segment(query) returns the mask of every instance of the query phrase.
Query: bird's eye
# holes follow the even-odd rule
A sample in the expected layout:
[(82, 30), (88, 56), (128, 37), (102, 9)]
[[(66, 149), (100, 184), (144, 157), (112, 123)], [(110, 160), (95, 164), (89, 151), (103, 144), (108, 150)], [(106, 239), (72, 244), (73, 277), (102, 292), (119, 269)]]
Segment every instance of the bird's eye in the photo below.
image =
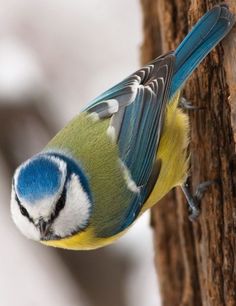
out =
[(15, 198), (17, 202), (22, 215), (28, 217), (29, 215), (26, 209), (22, 206), (18, 197), (17, 196), (16, 194), (15, 197)]
[(29, 215), (26, 209), (21, 205), (19, 206), (20, 208), (21, 214), (26, 217), (29, 217)]
[(58, 201), (57, 202), (54, 213), (53, 218), (54, 219), (58, 216), (60, 212), (64, 207), (65, 206), (66, 194), (65, 189), (64, 189)]

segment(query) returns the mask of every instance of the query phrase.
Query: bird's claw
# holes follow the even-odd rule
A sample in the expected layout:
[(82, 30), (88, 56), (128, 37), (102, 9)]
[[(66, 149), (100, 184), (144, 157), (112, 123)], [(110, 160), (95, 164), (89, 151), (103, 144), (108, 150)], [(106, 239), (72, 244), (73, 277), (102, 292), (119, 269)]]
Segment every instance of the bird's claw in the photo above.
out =
[(200, 201), (208, 188), (210, 186), (215, 183), (217, 182), (215, 181), (209, 180), (201, 183), (197, 186), (195, 194), (193, 196), (189, 190), (189, 187), (187, 183), (185, 183), (182, 187), (182, 189), (184, 193), (188, 203), (189, 207), (189, 218), (191, 221), (195, 221), (199, 215), (200, 213)]
[(188, 202), (189, 206), (189, 216), (188, 216), (191, 221), (195, 221), (198, 217), (200, 214), (200, 208), (199, 201), (195, 201), (197, 200), (193, 197), (193, 201), (194, 200), (191, 206)]
[(202, 107), (191, 105), (193, 104), (189, 101), (187, 101), (187, 99), (183, 97), (181, 97), (180, 100), (179, 105), (182, 109), (189, 110), (201, 110), (205, 108), (203, 107)]
[(196, 189), (194, 197), (198, 203), (201, 200), (204, 194), (207, 190), (212, 184), (216, 183), (216, 181), (210, 180), (206, 181), (205, 181), (199, 184)]

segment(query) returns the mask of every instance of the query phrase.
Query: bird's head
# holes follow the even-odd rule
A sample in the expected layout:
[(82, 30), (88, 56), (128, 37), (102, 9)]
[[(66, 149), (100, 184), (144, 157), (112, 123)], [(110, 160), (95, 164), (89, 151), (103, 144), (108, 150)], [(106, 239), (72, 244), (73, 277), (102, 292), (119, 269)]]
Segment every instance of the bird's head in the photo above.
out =
[(87, 178), (81, 168), (72, 159), (60, 154), (45, 153), (37, 155), (19, 166), (16, 171), (13, 178), (11, 200), (11, 211), (14, 222), (23, 234), (31, 239), (38, 240), (53, 240), (68, 237), (86, 228), (88, 225), (92, 209), (92, 204), (91, 195)]

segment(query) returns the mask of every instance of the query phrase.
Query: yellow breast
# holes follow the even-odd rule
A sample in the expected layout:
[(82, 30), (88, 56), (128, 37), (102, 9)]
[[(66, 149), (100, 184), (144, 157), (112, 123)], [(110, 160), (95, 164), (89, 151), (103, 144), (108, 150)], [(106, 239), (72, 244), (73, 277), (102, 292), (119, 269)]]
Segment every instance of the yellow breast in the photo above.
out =
[(118, 234), (111, 237), (106, 238), (102, 238), (96, 237), (95, 233), (92, 227), (91, 226), (84, 231), (67, 238), (62, 239), (58, 240), (42, 241), (40, 241), (41, 243), (46, 245), (49, 246), (61, 248), (75, 250), (89, 250), (99, 248), (107, 245), (110, 244), (122, 236), (127, 230), (123, 231)]

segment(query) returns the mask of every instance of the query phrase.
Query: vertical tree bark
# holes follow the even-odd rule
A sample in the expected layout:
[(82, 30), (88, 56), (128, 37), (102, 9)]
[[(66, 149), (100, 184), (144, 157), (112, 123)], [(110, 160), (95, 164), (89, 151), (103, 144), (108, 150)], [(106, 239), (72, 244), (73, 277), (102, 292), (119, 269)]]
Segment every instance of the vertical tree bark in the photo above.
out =
[[(212, 186), (201, 201), (201, 214), (198, 220), (193, 223), (189, 222), (186, 202), (180, 190), (175, 190), (165, 197), (152, 211), (152, 223), (155, 234), (155, 262), (164, 306), (202, 306), (231, 306), (236, 305), (236, 29), (234, 28), (228, 37), (206, 58), (187, 83), (184, 92), (184, 96), (195, 105), (204, 107), (204, 110), (190, 112), (191, 134), (190, 150), (191, 154), (191, 168), (190, 172), (193, 189), (201, 182), (207, 180), (217, 180), (218, 184)], [(221, 1), (207, 0), (141, 0), (144, 19), (144, 42), (142, 48), (142, 62), (145, 63), (162, 53), (175, 48), (200, 17), (210, 8)], [(232, 11), (236, 12), (236, 0), (227, 1)]]

